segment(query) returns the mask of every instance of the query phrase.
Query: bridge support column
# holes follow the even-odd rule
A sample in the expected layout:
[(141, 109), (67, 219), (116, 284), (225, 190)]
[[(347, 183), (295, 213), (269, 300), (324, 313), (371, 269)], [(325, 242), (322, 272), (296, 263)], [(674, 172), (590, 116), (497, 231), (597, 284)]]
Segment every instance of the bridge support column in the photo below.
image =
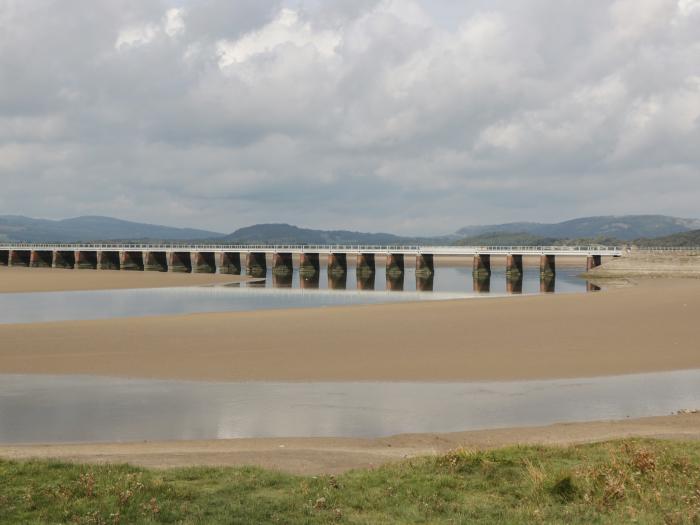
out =
[(272, 276), (272, 284), (273, 288), (291, 288), (293, 283), (293, 273), (291, 272), (283, 274), (277, 273), (276, 274), (273, 269)]
[(552, 274), (540, 274), (540, 293), (551, 293), (555, 292), (555, 285), (556, 279), (555, 274), (551, 273)]
[(506, 275), (506, 292), (510, 294), (521, 294), (523, 285), (523, 274), (522, 273), (518, 274)]
[(477, 274), (473, 274), (473, 288), (474, 292), (479, 293), (490, 293), (490, 285), (491, 279), (490, 274), (485, 276)]
[(272, 257), (272, 273), (279, 275), (293, 275), (293, 258), (291, 253), (274, 253)]
[(357, 260), (356, 273), (358, 276), (363, 275), (374, 275), (375, 271), (375, 255), (372, 253), (362, 253), (357, 255)]
[(347, 287), (347, 272), (335, 272), (337, 273), (331, 272), (329, 265), (328, 276), (328, 289), (337, 290), (345, 290)]
[(50, 251), (35, 251), (37, 250), (31, 252), (30, 261), (30, 267), (40, 267), (49, 268), (52, 266), (53, 258), (53, 253)]
[(153, 271), (166, 272), (168, 271), (167, 254), (166, 252), (146, 251), (143, 253), (144, 267), (144, 271)]
[(341, 275), (347, 273), (347, 258), (346, 254), (342, 253), (331, 253), (328, 257), (328, 263), (327, 270), (329, 275)]
[(215, 252), (191, 252), (192, 273), (216, 273), (216, 267)]
[(75, 269), (97, 269), (97, 251), (88, 251), (84, 250), (82, 251), (75, 251)]
[(53, 252), (53, 258), (52, 267), (54, 268), (73, 269), (75, 266), (75, 253), (72, 251), (60, 251), (58, 250)]
[(523, 273), (523, 256), (516, 254), (508, 254), (506, 257), (506, 275), (509, 279), (512, 278), (522, 277)]
[(586, 269), (589, 271), (601, 265), (601, 256), (599, 255), (591, 255), (587, 257)]
[(357, 290), (374, 290), (375, 286), (375, 280), (376, 274), (373, 272), (369, 273), (357, 273), (356, 277), (357, 285)]
[(489, 254), (475, 254), (473, 261), (473, 275), (480, 279), (490, 278), (491, 272), (491, 262)]
[(246, 270), (247, 274), (256, 277), (265, 277), (267, 272), (267, 267), (266, 256), (264, 252), (248, 252), (246, 259)]
[(433, 291), (434, 285), (434, 274), (416, 274), (416, 291)]
[(404, 291), (404, 273), (392, 274), (386, 273), (386, 291)]
[(120, 261), (119, 252), (115, 251), (99, 251), (98, 254), (97, 268), (101, 270), (120, 270)]
[(8, 266), (29, 267), (30, 264), (31, 252), (27, 250), (11, 250), (9, 253), (9, 261)]
[(434, 258), (433, 254), (420, 254), (416, 256), (416, 275), (428, 276), (434, 274)]
[(143, 253), (140, 251), (121, 251), (120, 254), (120, 269), (126, 271), (143, 271), (144, 269)]
[(222, 252), (219, 257), (220, 257), (219, 268), (219, 273), (223, 274), (227, 274), (240, 275), (241, 271), (241, 260), (240, 253), (236, 252)]
[(318, 289), (320, 285), (320, 273), (300, 273), (299, 277), (300, 287), (302, 289)]
[(192, 261), (190, 252), (170, 252), (168, 256), (168, 272), (191, 273), (192, 271)]
[(300, 275), (306, 275), (311, 276), (316, 275), (320, 273), (320, 257), (318, 253), (300, 253), (299, 271)]
[(388, 254), (386, 260), (386, 272), (387, 278), (390, 276), (403, 276), (405, 267), (403, 254)]
[(540, 260), (540, 275), (549, 275), (553, 276), (556, 272), (555, 257), (554, 255), (550, 255), (544, 254), (546, 255), (541, 255)]
[(9, 250), (0, 250), (0, 266), (8, 266), (9, 264)]

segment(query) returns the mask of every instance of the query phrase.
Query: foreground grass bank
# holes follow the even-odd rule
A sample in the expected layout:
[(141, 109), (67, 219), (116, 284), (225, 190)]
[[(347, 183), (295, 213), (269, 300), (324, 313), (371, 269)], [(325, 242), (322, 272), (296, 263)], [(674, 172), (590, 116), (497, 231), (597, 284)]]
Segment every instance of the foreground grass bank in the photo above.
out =
[(563, 448), (543, 447), (506, 448), (488, 452), (459, 451), (442, 456), (413, 459), (372, 470), (354, 471), (341, 476), (301, 477), (250, 468), (194, 468), (159, 471), (140, 469), (126, 465), (110, 466), (79, 465), (42, 461), (18, 462), (0, 461), (0, 523), (331, 523), (624, 523), (700, 523), (700, 443), (638, 440), (630, 440)]

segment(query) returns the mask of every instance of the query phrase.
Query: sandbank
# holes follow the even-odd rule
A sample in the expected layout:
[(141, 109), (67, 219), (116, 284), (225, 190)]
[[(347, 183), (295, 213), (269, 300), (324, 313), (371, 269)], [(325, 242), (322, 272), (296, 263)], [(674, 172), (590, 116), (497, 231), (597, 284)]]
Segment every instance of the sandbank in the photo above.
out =
[(541, 379), (609, 375), (700, 368), (697, 321), (700, 317), (700, 280), (646, 280), (636, 286), (589, 294), (528, 296), (305, 309), (299, 309), (9, 325), (0, 325), (0, 373), (89, 374), (108, 376), (233, 381), (465, 381)]
[(252, 465), (299, 474), (335, 474), (357, 468), (370, 468), (389, 462), (416, 456), (442, 453), (461, 447), (478, 450), (514, 445), (567, 445), (634, 437), (692, 440), (700, 440), (700, 413), (624, 420), (560, 424), (540, 427), (512, 428), (440, 434), (408, 434), (376, 439), (340, 438), (280, 438), (112, 443), (82, 444), (0, 445), (0, 458), (13, 459), (51, 458), (60, 460), (87, 463), (128, 463), (154, 468), (164, 468), (194, 466), (233, 466)]

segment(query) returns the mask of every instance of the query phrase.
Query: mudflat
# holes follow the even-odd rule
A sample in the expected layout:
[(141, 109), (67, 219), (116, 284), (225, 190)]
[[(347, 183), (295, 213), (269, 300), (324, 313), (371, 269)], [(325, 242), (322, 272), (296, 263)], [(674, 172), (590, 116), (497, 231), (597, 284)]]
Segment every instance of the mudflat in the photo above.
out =
[(259, 380), (280, 381), (463, 381), (580, 377), (700, 368), (697, 321), (700, 317), (700, 280), (644, 280), (636, 286), (589, 294), (529, 296), (306, 309), (299, 309), (68, 322), (0, 325), (0, 373), (91, 374), (109, 376), (235, 381)]
[(700, 413), (624, 420), (561, 424), (539, 427), (514, 428), (448, 433), (407, 434), (375, 439), (341, 438), (271, 438), (183, 441), (26, 445), (0, 445), (0, 457), (10, 459), (51, 458), (67, 461), (90, 463), (129, 463), (148, 467), (163, 468), (191, 466), (231, 466), (252, 465), (299, 474), (335, 474), (357, 468), (369, 468), (410, 457), (443, 453), (461, 447), (478, 450), (514, 445), (540, 444), (547, 445), (567, 445), (632, 437), (692, 440), (700, 440)]
[(248, 279), (246, 276), (233, 275), (176, 273), (160, 272), (99, 270), (81, 269), (64, 269), (9, 267), (0, 267), (0, 293), (41, 292), (55, 291), (121, 289), (170, 287), (187, 286), (198, 286), (242, 281)]

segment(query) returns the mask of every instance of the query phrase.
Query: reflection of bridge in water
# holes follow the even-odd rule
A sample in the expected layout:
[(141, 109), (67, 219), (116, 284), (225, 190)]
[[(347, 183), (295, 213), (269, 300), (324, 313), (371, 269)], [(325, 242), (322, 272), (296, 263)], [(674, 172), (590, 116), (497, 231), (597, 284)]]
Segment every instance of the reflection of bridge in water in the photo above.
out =
[(587, 270), (601, 264), (602, 257), (619, 257), (622, 253), (619, 248), (598, 246), (551, 246), (545, 247), (403, 246), (313, 245), (258, 245), (95, 243), (74, 244), (0, 243), (0, 266), (15, 266), (78, 269), (237, 274), (245, 273), (255, 277), (264, 277), (270, 264), (274, 287), (291, 287), (295, 264), (299, 275), (301, 288), (319, 288), (321, 256), (327, 258), (328, 289), (345, 289), (347, 285), (347, 271), (354, 265), (358, 290), (374, 290), (377, 257), (385, 260), (386, 284), (388, 290), (403, 290), (406, 257), (415, 258), (416, 289), (420, 291), (432, 291), (435, 271), (435, 257), (472, 258), (472, 270), (475, 292), (489, 292), (492, 256), (505, 259), (507, 289), (508, 293), (522, 293), (524, 257), (538, 257), (539, 263), (541, 293), (554, 291), (557, 258), (585, 257)]

